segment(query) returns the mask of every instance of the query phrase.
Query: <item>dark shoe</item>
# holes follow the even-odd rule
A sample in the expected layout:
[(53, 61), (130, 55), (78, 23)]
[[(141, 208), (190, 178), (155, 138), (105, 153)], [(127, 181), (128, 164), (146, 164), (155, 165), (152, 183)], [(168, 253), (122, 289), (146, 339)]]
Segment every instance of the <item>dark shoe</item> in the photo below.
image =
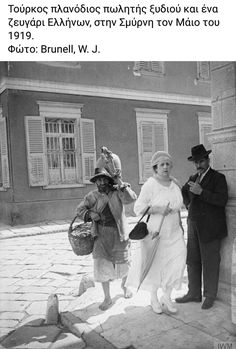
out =
[(201, 296), (195, 297), (188, 294), (184, 295), (183, 297), (177, 298), (174, 300), (178, 303), (182, 303), (195, 302), (200, 302), (202, 301), (202, 297)]
[(206, 297), (203, 303), (201, 308), (204, 309), (209, 309), (213, 306), (214, 302), (214, 299), (212, 298)]

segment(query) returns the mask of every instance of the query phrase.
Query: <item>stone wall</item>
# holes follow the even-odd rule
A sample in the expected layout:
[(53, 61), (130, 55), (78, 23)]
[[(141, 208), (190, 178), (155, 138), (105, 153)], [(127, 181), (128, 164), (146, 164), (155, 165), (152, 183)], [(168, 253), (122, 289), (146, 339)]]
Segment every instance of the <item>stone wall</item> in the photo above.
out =
[(212, 99), (213, 132), (210, 136), (210, 142), (212, 143), (213, 157), (213, 167), (221, 172), (225, 174), (227, 180), (229, 192), (229, 200), (226, 208), (228, 232), (228, 237), (222, 241), (221, 266), (218, 297), (231, 305), (231, 320), (236, 325), (236, 179), (236, 91), (236, 62), (213, 62), (211, 67), (212, 77), (211, 93)]

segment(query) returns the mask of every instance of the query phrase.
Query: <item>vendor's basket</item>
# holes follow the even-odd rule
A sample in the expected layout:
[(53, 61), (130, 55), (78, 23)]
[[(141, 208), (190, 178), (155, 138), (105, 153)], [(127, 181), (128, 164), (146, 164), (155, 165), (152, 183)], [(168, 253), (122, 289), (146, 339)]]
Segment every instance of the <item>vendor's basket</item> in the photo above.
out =
[(72, 249), (75, 254), (79, 256), (88, 255), (93, 251), (94, 242), (94, 238), (91, 233), (91, 222), (85, 223), (80, 223), (76, 225), (73, 226), (74, 223), (77, 217), (77, 215), (72, 221), (69, 227), (68, 234), (69, 241), (71, 245)]

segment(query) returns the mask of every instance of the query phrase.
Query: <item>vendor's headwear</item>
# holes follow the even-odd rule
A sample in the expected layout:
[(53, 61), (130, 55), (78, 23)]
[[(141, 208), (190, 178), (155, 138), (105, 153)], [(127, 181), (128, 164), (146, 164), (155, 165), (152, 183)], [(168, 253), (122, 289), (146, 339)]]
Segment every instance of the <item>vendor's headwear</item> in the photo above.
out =
[(170, 155), (168, 155), (170, 154), (164, 151), (156, 151), (158, 152), (154, 153), (151, 159), (151, 167), (153, 167), (159, 163), (159, 162), (167, 159), (172, 163), (172, 159)]
[(191, 148), (191, 156), (189, 157), (188, 158), (189, 161), (198, 161), (208, 156), (212, 151), (213, 150), (206, 150), (203, 144), (199, 144), (201, 145), (197, 145)]
[(105, 177), (109, 179), (111, 184), (114, 184), (114, 181), (111, 175), (107, 172), (105, 168), (95, 168), (95, 172), (93, 177), (90, 178), (90, 182), (95, 183), (97, 179), (101, 177)]

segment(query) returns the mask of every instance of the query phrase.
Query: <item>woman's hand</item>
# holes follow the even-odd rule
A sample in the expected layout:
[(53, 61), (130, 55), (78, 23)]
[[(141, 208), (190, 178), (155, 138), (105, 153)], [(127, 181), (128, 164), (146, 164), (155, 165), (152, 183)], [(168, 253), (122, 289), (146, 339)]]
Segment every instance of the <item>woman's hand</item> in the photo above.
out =
[(152, 240), (158, 237), (159, 236), (159, 232), (155, 232), (152, 236)]
[(150, 207), (149, 212), (151, 214), (160, 214), (164, 216), (165, 216), (171, 213), (172, 211), (173, 210), (168, 207), (164, 206), (162, 206), (154, 205)]

